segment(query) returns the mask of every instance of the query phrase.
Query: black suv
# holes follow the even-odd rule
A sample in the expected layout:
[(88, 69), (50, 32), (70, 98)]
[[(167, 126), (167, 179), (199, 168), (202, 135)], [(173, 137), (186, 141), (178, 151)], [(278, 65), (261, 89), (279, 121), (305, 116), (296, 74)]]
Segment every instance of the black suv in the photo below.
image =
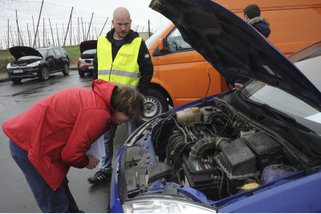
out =
[(29, 78), (38, 78), (41, 80), (45, 80), (49, 79), (50, 74), (58, 72), (62, 72), (64, 76), (69, 75), (69, 69), (70, 61), (68, 56), (65, 50), (61, 47), (53, 47), (41, 48), (35, 49), (30, 47), (24, 46), (17, 46), (9, 48), (10, 54), (16, 59), (7, 65), (7, 70), (10, 80), (15, 83), (19, 83), (22, 79)]

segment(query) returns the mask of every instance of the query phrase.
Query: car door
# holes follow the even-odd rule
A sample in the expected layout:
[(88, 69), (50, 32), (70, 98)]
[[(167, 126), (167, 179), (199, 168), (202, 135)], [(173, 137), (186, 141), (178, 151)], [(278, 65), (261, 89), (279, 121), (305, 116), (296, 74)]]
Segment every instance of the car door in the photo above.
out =
[(54, 53), (53, 49), (48, 49), (46, 56), (46, 59), (48, 66), (50, 72), (54, 72), (55, 71), (57, 66), (56, 65), (55, 53)]
[(185, 41), (176, 27), (165, 37), (164, 44), (168, 53), (158, 56), (159, 74), (162, 81), (173, 98), (174, 106), (179, 106), (188, 102), (216, 93), (220, 93), (222, 89), (221, 82), (221, 78), (217, 71), (197, 52)]
[(57, 70), (59, 70), (59, 71), (64, 69), (64, 63), (62, 50), (58, 49), (60, 48), (55, 48), (54, 50), (56, 57), (56, 62)]

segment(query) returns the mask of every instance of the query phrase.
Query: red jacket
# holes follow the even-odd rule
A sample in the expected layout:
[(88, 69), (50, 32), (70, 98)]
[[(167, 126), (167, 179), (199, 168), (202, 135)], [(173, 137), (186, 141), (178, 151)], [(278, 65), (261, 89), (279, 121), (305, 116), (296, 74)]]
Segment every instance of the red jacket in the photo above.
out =
[(92, 89), (80, 88), (66, 89), (49, 96), (34, 104), (31, 108), (17, 116), (3, 123), (3, 132), (17, 145), (28, 152), (28, 158), (33, 165), (51, 188), (55, 190), (61, 185), (68, 171), (70, 166), (81, 168), (86, 167), (88, 163), (88, 158), (86, 152), (94, 141), (106, 131), (110, 128), (114, 121), (113, 113), (114, 111), (110, 105), (110, 98), (115, 85), (106, 82), (102, 80), (95, 80), (92, 84)]

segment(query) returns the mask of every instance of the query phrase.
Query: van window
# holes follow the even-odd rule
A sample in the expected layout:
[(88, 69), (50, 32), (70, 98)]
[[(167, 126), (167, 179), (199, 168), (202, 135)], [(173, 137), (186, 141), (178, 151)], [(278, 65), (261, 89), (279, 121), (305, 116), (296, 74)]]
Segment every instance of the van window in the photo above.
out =
[(165, 29), (166, 29), (173, 23), (169, 22), (167, 23), (162, 27), (154, 33), (152, 33), (154, 34), (145, 41), (147, 42), (145, 42), (147, 47), (150, 48), (153, 43), (158, 39)]
[(168, 50), (171, 52), (177, 52), (184, 51), (192, 49), (192, 48), (188, 43), (184, 41), (181, 34), (177, 28), (174, 28), (174, 29), (168, 36), (166, 40)]

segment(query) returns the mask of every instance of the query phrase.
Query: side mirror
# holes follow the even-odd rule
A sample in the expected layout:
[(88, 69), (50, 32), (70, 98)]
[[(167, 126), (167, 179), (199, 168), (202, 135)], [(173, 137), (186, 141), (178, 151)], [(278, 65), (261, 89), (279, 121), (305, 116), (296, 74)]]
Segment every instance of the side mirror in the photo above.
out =
[(159, 39), (158, 42), (158, 47), (159, 51), (164, 51), (165, 49), (163, 39)]
[(166, 50), (165, 48), (163, 39), (159, 39), (157, 42), (158, 43), (157, 46), (158, 46), (154, 51), (152, 54), (154, 56), (161, 56), (166, 54), (165, 50)]

